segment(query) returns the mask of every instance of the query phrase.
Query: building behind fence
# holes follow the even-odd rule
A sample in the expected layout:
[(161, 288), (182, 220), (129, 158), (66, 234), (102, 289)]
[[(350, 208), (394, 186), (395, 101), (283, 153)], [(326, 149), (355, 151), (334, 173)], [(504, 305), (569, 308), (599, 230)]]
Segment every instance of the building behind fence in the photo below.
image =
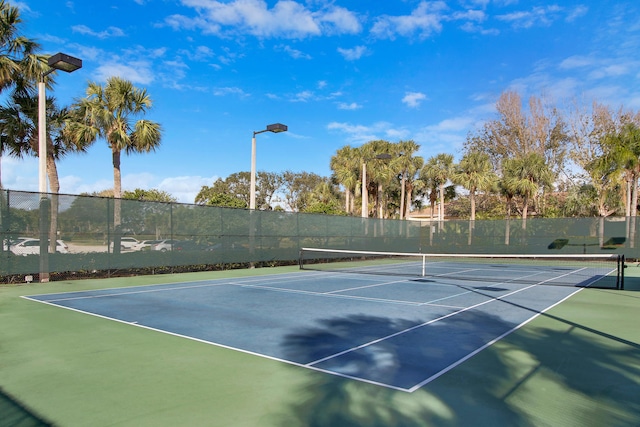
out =
[[(123, 274), (146, 274), (288, 264), (296, 263), (300, 247), (431, 253), (561, 254), (594, 254), (623, 253), (628, 258), (638, 258), (635, 217), (488, 220), (484, 221), (450, 220), (413, 221), (239, 209), (185, 204), (128, 200), (88, 196), (48, 194), (43, 199), (39, 193), (0, 190), (0, 236), (3, 244), (0, 250), (0, 281), (5, 282), (23, 282), (25, 278), (37, 281), (41, 273), (50, 273), (53, 280), (86, 277), (100, 277)], [(64, 246), (52, 245), (44, 259), (40, 256), (39, 241), (61, 240)], [(114, 226), (114, 210), (120, 210), (120, 226)]]

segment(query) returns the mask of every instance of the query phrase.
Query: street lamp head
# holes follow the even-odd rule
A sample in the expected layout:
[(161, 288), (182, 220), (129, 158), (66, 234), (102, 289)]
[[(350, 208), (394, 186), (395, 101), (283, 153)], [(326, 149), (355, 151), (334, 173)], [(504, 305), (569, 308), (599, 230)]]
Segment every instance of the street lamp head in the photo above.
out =
[(382, 153), (384, 154), (379, 154), (375, 156), (375, 159), (384, 160), (388, 160), (392, 158), (392, 156), (391, 155), (387, 153)]
[(266, 130), (270, 132), (276, 133), (285, 132), (289, 129), (288, 128), (285, 124), (275, 123), (277, 124), (272, 124), (267, 126)]
[(58, 53), (48, 58), (48, 64), (51, 68), (64, 71), (69, 73), (77, 70), (82, 67), (82, 60), (63, 53)]

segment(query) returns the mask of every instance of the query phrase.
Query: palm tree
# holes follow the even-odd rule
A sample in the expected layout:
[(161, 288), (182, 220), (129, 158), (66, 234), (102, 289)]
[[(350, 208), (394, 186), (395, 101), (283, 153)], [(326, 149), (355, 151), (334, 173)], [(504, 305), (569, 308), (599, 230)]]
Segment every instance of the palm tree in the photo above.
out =
[(161, 126), (157, 123), (142, 119), (134, 120), (139, 116), (143, 115), (152, 107), (152, 102), (146, 90), (137, 88), (129, 81), (118, 77), (110, 77), (104, 86), (94, 82), (90, 82), (86, 91), (86, 97), (78, 101), (76, 108), (76, 119), (72, 124), (70, 129), (75, 141), (93, 142), (99, 138), (104, 138), (112, 152), (112, 156), (114, 179), (114, 216), (115, 240), (114, 244), (115, 252), (119, 251), (119, 239), (121, 220), (121, 153), (140, 153), (153, 151), (161, 144)]
[(600, 167), (612, 169), (613, 174), (619, 173), (623, 175), (626, 182), (626, 196), (625, 200), (626, 212), (626, 216), (637, 217), (638, 187), (638, 180), (640, 176), (640, 128), (634, 123), (627, 123), (619, 132), (606, 135), (603, 139), (603, 145), (605, 149), (605, 154), (600, 160)]
[[(36, 96), (22, 95), (15, 91), (5, 106), (0, 106), (0, 134), (4, 135), (7, 140), (11, 142), (10, 147), (12, 155), (16, 157), (21, 157), (25, 155), (39, 156), (38, 107), (38, 100)], [(47, 176), (49, 181), (53, 199), (52, 206), (50, 228), (50, 251), (54, 252), (57, 232), (57, 195), (60, 190), (59, 178), (57, 171), (57, 161), (72, 152), (81, 152), (86, 150), (86, 145), (75, 145), (68, 140), (65, 134), (66, 128), (66, 121), (70, 118), (67, 108), (57, 108), (54, 98), (50, 97), (46, 101), (47, 127), (46, 135), (47, 141), (46, 164)]]
[(414, 157), (415, 152), (421, 147), (412, 140), (407, 141), (400, 141), (396, 146), (398, 157), (393, 162), (393, 166), (399, 169), (401, 177), (400, 215), (400, 219), (404, 219), (411, 199), (411, 191), (407, 196), (407, 183), (412, 181), (413, 177), (422, 166), (422, 158), (418, 158)]
[(469, 191), (471, 207), (471, 221), (475, 221), (476, 203), (475, 197), (478, 190), (485, 191), (493, 189), (497, 181), (490, 158), (487, 154), (477, 151), (470, 151), (464, 155), (460, 162), (457, 166), (452, 176), (452, 181), (457, 184), (462, 186)]
[(370, 175), (367, 174), (367, 165), (368, 163), (374, 155), (371, 145), (368, 143), (361, 146), (357, 149), (358, 161), (361, 165), (361, 173), (359, 186), (361, 189), (361, 197), (362, 201), (361, 214), (362, 217), (369, 217), (369, 203), (368, 205), (369, 194), (368, 190), (370, 179)]
[[(611, 162), (605, 154), (594, 159), (585, 165), (585, 169), (588, 173), (591, 179), (591, 183), (596, 188), (597, 196), (597, 211), (599, 216), (606, 217), (616, 212), (620, 205), (620, 198), (616, 196), (621, 183), (625, 180), (623, 175), (616, 165)], [(630, 203), (627, 197), (622, 197), (626, 208), (626, 216), (630, 216)]]
[(445, 214), (444, 204), (445, 196), (444, 192), (446, 184), (452, 174), (453, 166), (453, 155), (441, 153), (433, 157), (429, 158), (427, 162), (423, 168), (424, 176), (429, 180), (437, 183), (439, 191), (439, 199), (440, 203), (439, 216), (438, 215), (440, 221), (444, 220)]
[(46, 68), (46, 61), (43, 61), (43, 56), (35, 54), (41, 48), (38, 43), (19, 34), (19, 27), (22, 22), (18, 8), (11, 5), (4, 0), (0, 0), (0, 93), (9, 88), (15, 85), (17, 81), (28, 82), (31, 88), (35, 89), (35, 84)]
[(360, 163), (356, 149), (348, 145), (338, 150), (336, 154), (331, 158), (330, 167), (334, 174), (335, 178), (345, 189), (345, 211), (351, 214), (354, 209), (354, 200), (358, 182), (358, 178), (360, 167)]
[(414, 200), (414, 192), (422, 187), (422, 183), (419, 177), (419, 173), (424, 164), (424, 160), (420, 155), (412, 158), (413, 163), (407, 171), (405, 183), (405, 195), (404, 212), (405, 210), (404, 219), (410, 211), (412, 205), (415, 205), (416, 200)]
[[(5, 106), (0, 107), (0, 131), (6, 138), (12, 142), (11, 146), (12, 154), (20, 158), (25, 154), (38, 156), (39, 143), (38, 128), (38, 101), (36, 97), (21, 95), (14, 93)], [(53, 97), (47, 97), (46, 102), (47, 126), (47, 171), (52, 193), (58, 193), (60, 188), (57, 171), (56, 162), (70, 152), (85, 151), (86, 145), (76, 145), (65, 139), (65, 122), (70, 117), (67, 108), (58, 108)]]
[(366, 144), (369, 157), (366, 164), (373, 166), (368, 173), (368, 176), (374, 184), (375, 194), (375, 208), (374, 212), (377, 212), (377, 217), (382, 218), (385, 216), (383, 199), (385, 195), (384, 190), (391, 182), (395, 175), (394, 171), (389, 160), (392, 158), (393, 146), (390, 142), (383, 140), (370, 141)]
[(537, 153), (533, 152), (522, 157), (511, 159), (506, 159), (503, 163), (503, 170), (504, 188), (508, 189), (523, 198), (523, 206), (522, 215), (523, 221), (527, 219), (529, 204), (537, 196), (540, 189), (551, 186), (553, 179), (553, 174), (547, 165), (543, 156)]
[[(21, 95), (34, 94), (37, 82), (47, 68), (46, 61), (43, 56), (36, 53), (40, 48), (39, 44), (19, 34), (20, 26), (22, 22), (18, 8), (11, 5), (4, 0), (0, 0), (0, 93), (13, 87), (15, 91)], [(7, 134), (0, 134), (0, 158), (6, 150), (12, 155), (16, 155), (16, 149), (11, 145), (15, 142)], [(54, 82), (49, 80), (46, 84), (50, 85)], [(2, 186), (0, 177), (0, 189)]]

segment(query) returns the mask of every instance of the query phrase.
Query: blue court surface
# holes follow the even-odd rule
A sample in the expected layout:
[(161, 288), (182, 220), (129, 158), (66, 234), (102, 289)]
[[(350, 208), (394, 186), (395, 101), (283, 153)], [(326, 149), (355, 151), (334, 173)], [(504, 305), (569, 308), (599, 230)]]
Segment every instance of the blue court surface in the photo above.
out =
[(415, 391), (578, 291), (576, 287), (517, 283), (517, 281), (462, 281), (359, 274), (302, 271), (294, 273), (264, 276), (32, 296), (28, 299), (248, 353), (339, 376), (407, 392)]

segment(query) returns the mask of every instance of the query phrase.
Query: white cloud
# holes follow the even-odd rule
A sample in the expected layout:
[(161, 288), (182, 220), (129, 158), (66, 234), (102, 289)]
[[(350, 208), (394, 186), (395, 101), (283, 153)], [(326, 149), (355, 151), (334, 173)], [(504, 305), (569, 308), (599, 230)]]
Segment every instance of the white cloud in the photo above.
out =
[(421, 153), (425, 158), (444, 152), (460, 151), (466, 139), (468, 132), (480, 123), (475, 112), (470, 112), (465, 116), (459, 116), (445, 119), (436, 124), (425, 127), (417, 131), (413, 138), (417, 143), (421, 145)]
[(105, 30), (97, 32), (85, 25), (77, 25), (72, 27), (72, 31), (79, 34), (91, 36), (96, 37), (100, 39), (104, 39), (114, 37), (121, 37), (125, 35), (124, 31), (117, 27), (111, 26)]
[(135, 84), (139, 84), (148, 85), (154, 81), (154, 77), (151, 64), (145, 61), (131, 62), (126, 65), (115, 61), (113, 62), (108, 62), (99, 66), (95, 72), (96, 79), (100, 81), (105, 81), (110, 77), (116, 76), (125, 78)]
[[(89, 182), (87, 180), (76, 177), (65, 177), (61, 179), (61, 189), (70, 189), (63, 192), (68, 192), (71, 194), (90, 194), (99, 193), (105, 190), (113, 189), (113, 180), (105, 179)], [(65, 185), (63, 188), (63, 181)]]
[(6, 156), (2, 156), (1, 160), (1, 169), (2, 187), (6, 189), (29, 191), (38, 191), (38, 159), (34, 157), (30, 157), (22, 159)]
[[(218, 177), (186, 176), (169, 177), (163, 178), (150, 173), (137, 173), (135, 174), (127, 174), (122, 177), (122, 185), (123, 191), (132, 191), (136, 189), (143, 189), (147, 190), (156, 189), (167, 192), (181, 203), (194, 203), (195, 197), (203, 186), (212, 184)], [(20, 160), (11, 158), (2, 157), (3, 177), (3, 187), (23, 191), (37, 191), (37, 159)], [(113, 180), (103, 178), (92, 181), (73, 175), (60, 176), (61, 192), (65, 194), (81, 194), (85, 193), (92, 194), (113, 188)]]
[(312, 56), (299, 50), (293, 48), (287, 45), (280, 45), (275, 47), (276, 50), (285, 52), (286, 53), (290, 56), (295, 59), (312, 59)]
[[(79, 57), (86, 61), (91, 60), (95, 60), (104, 56), (105, 54), (103, 50), (93, 47), (89, 47), (76, 44), (72, 44), (71, 47), (78, 51), (78, 57)], [(62, 44), (64, 43), (59, 43)]]
[(522, 28), (526, 29), (534, 26), (550, 26), (558, 17), (562, 9), (557, 4), (544, 7), (535, 7), (530, 11), (520, 11), (496, 16), (496, 19), (509, 23), (515, 28)]
[(405, 129), (388, 128), (385, 132), (385, 139), (389, 140), (393, 142), (400, 141), (398, 140), (408, 139), (410, 132), (406, 129)]
[(640, 93), (634, 93), (629, 99), (628, 104), (629, 108), (638, 109), (640, 109)]
[(417, 132), (413, 139), (421, 146), (421, 154), (426, 158), (442, 152), (460, 151), (463, 146), (468, 132), (477, 121), (473, 116), (463, 116), (443, 120), (435, 125), (427, 126)]
[(560, 64), (560, 69), (572, 69), (584, 67), (588, 66), (593, 64), (593, 60), (587, 57), (575, 55), (563, 60)]
[(354, 102), (347, 104), (349, 103), (345, 103), (341, 102), (342, 103), (338, 103), (338, 109), (345, 110), (354, 110), (362, 108), (362, 106)]
[(355, 14), (344, 8), (333, 6), (314, 11), (297, 2), (289, 0), (278, 0), (271, 9), (265, 0), (234, 0), (226, 2), (213, 0), (208, 1), (196, 0), (182, 0), (182, 4), (195, 9), (197, 16), (192, 18), (181, 15), (172, 15), (165, 20), (166, 24), (174, 28), (201, 29), (204, 33), (224, 35), (250, 34), (257, 37), (274, 38), (302, 38), (324, 34), (354, 34), (361, 31), (360, 23)]
[(407, 92), (401, 101), (411, 108), (416, 108), (420, 106), (421, 102), (427, 99), (426, 95), (422, 93), (418, 92)]
[(467, 22), (459, 27), (464, 31), (470, 33), (478, 33), (482, 35), (499, 35), (500, 33), (499, 29), (492, 28), (486, 29), (480, 25), (473, 22)]
[(246, 93), (240, 88), (236, 87), (220, 87), (214, 89), (212, 93), (216, 96), (218, 96), (237, 95), (241, 97), (245, 97), (250, 95)]
[(311, 91), (307, 90), (299, 92), (295, 94), (295, 97), (291, 100), (294, 102), (307, 102), (312, 99), (314, 98), (314, 93)]
[(146, 172), (142, 172), (140, 173), (127, 174), (122, 177), (122, 186), (123, 190), (128, 191), (132, 191), (136, 189), (147, 189), (152, 188), (154, 184), (157, 180), (157, 177), (150, 173)]
[(338, 48), (337, 51), (348, 61), (353, 61), (359, 59), (368, 52), (367, 48), (364, 46), (356, 46), (355, 48), (349, 49)]
[(182, 203), (194, 203), (195, 198), (203, 186), (210, 186), (219, 177), (215, 176), (211, 177), (193, 176), (180, 176), (176, 177), (171, 177), (163, 179), (156, 187), (152, 187), (166, 192), (170, 194)]
[(586, 6), (582, 5), (578, 5), (573, 9), (569, 12), (565, 20), (568, 22), (572, 22), (576, 20), (576, 19), (586, 15), (587, 14), (589, 9)]
[(590, 77), (598, 79), (603, 78), (607, 78), (620, 76), (625, 75), (630, 73), (630, 69), (628, 68), (626, 64), (615, 64), (606, 66), (594, 71), (590, 75)]
[(627, 88), (614, 85), (602, 85), (600, 86), (596, 86), (589, 89), (584, 92), (586, 99), (595, 99), (599, 102), (605, 104), (617, 104), (627, 96), (628, 92)]
[(470, 116), (462, 116), (460, 117), (456, 117), (443, 120), (437, 124), (432, 126), (428, 126), (426, 129), (436, 132), (463, 132), (467, 130), (474, 123), (475, 119)]
[(32, 11), (26, 3), (21, 1), (12, 0), (11, 2), (10, 2), (12, 6), (17, 7), (20, 11), (21, 13), (28, 12), (26, 11), (30, 12)]
[(199, 46), (196, 48), (195, 57), (196, 59), (207, 58), (211, 58), (214, 54), (214, 52), (207, 46)]
[(355, 14), (344, 8), (340, 7), (332, 7), (330, 10), (316, 14), (317, 18), (327, 33), (335, 33), (339, 34), (346, 33), (355, 34), (361, 31), (361, 25)]
[(466, 20), (478, 22), (482, 22), (485, 21), (487, 17), (485, 12), (478, 10), (467, 10), (463, 12), (455, 12), (451, 17), (452, 19), (457, 20)]
[(393, 140), (397, 140), (405, 138), (409, 135), (409, 131), (401, 128), (400, 129), (394, 128), (389, 122), (377, 122), (370, 126), (362, 125), (356, 125), (348, 123), (332, 122), (327, 125), (327, 129), (331, 131), (337, 131), (346, 134), (346, 139), (349, 143), (362, 144), (372, 140), (384, 139)]
[(417, 34), (421, 38), (426, 38), (433, 34), (441, 31), (442, 27), (441, 21), (444, 19), (442, 12), (447, 9), (446, 3), (442, 1), (436, 1), (432, 2), (422, 1), (410, 15), (394, 16), (385, 15), (378, 18), (371, 29), (371, 33), (378, 38), (385, 38), (394, 39), (396, 35), (407, 37)]
[(553, 81), (548, 87), (546, 91), (555, 99), (568, 99), (575, 96), (580, 90), (580, 81), (574, 78), (565, 78)]

